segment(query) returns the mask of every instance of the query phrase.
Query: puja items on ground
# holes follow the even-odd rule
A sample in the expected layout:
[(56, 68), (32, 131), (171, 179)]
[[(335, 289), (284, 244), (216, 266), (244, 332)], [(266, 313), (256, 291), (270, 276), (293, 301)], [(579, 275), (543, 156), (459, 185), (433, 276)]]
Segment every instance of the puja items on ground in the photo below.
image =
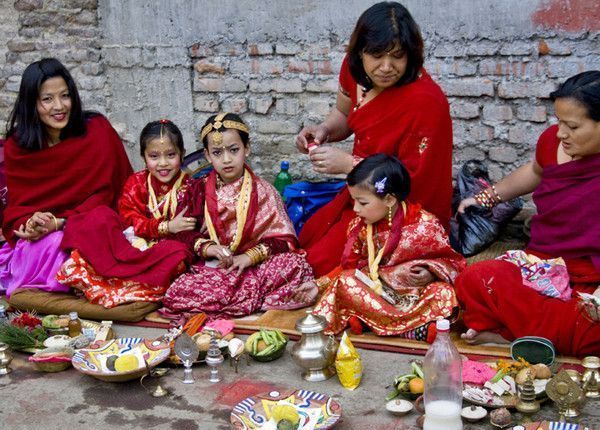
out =
[(37, 352), (32, 356), (27, 359), (36, 366), (38, 370), (46, 372), (57, 372), (65, 370), (71, 366), (72, 357), (74, 353), (74, 349), (68, 345), (54, 346), (48, 347)]
[(544, 364), (531, 365), (521, 358), (517, 360), (510, 360), (500, 359), (494, 365), (483, 362), (468, 360), (463, 362), (462, 372), (463, 384), (463, 397), (469, 401), (488, 406), (513, 406), (516, 401), (517, 385), (523, 385), (528, 378), (533, 381), (536, 394), (542, 393), (551, 375), (550, 369)]
[(393, 391), (386, 396), (386, 400), (390, 400), (396, 398), (399, 394), (414, 401), (419, 395), (423, 394), (424, 388), (424, 375), (420, 365), (417, 361), (411, 361), (411, 372), (402, 374), (395, 377), (393, 383)]
[(506, 427), (512, 423), (512, 416), (509, 410), (505, 408), (499, 408), (490, 412), (490, 423), (495, 426), (502, 428)]
[(32, 313), (26, 312), (17, 312), (11, 317), (8, 324), (0, 324), (0, 342), (5, 344), (13, 349), (22, 351), (43, 348), (43, 343), (48, 337), (42, 325), (42, 320)]
[(338, 377), (342, 386), (350, 390), (356, 389), (360, 384), (362, 377), (362, 362), (360, 357), (350, 340), (346, 332), (344, 332), (337, 351), (335, 362), (335, 366)]
[(245, 343), (245, 349), (254, 360), (265, 362), (272, 361), (282, 356), (287, 344), (288, 338), (278, 329), (271, 330), (262, 328), (259, 331), (254, 333), (249, 336)]

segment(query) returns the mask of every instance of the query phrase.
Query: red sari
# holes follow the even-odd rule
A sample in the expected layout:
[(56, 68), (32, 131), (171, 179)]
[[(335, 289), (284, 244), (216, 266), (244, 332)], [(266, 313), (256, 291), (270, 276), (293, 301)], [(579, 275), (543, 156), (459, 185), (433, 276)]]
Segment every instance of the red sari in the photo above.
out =
[[(378, 153), (384, 153), (395, 156), (405, 164), (411, 176), (411, 192), (408, 200), (421, 204), (423, 208), (435, 215), (444, 226), (448, 225), (451, 212), (452, 178), (452, 127), (447, 98), (425, 70), (421, 70), (419, 78), (415, 82), (399, 87), (388, 88), (372, 100), (348, 115), (347, 122), (355, 136), (353, 155), (362, 158)], [(304, 226), (299, 236), (300, 244), (307, 252), (307, 258), (317, 276), (322, 276), (339, 264), (348, 224), (354, 216), (350, 194), (344, 188), (335, 199), (312, 216)], [(353, 105), (357, 103), (356, 82), (351, 76), (346, 57), (340, 73), (340, 85), (350, 95)]]
[[(397, 305), (392, 305), (356, 276), (357, 269), (369, 276), (367, 238), (367, 227), (360, 218), (355, 218), (350, 225), (349, 236), (340, 268), (318, 282), (326, 288), (313, 313), (324, 316), (328, 322), (327, 331), (334, 334), (344, 330), (351, 316), (357, 316), (378, 335), (398, 335), (417, 328), (437, 319), (449, 317), (458, 305), (452, 285), (454, 279), (466, 264), (464, 259), (450, 247), (445, 230), (434, 216), (411, 204), (405, 214), (400, 208), (396, 213), (391, 228), (387, 224), (387, 220), (382, 220), (373, 227), (377, 232), (374, 236), (375, 249), (383, 249), (383, 256), (377, 272), (381, 280), (399, 299)], [(436, 280), (423, 288), (409, 287), (407, 277), (413, 266), (425, 266), (434, 276)]]
[[(74, 217), (73, 222), (88, 227), (85, 235), (66, 234), (62, 244), (67, 248), (73, 250), (70, 257), (62, 267), (57, 277), (60, 282), (80, 290), (90, 302), (109, 308), (126, 303), (138, 301), (157, 302), (162, 299), (172, 280), (186, 269), (185, 262), (191, 259), (191, 254), (185, 245), (179, 241), (173, 240), (173, 235), (161, 236), (158, 231), (159, 223), (173, 217), (185, 207), (183, 199), (191, 180), (186, 174), (179, 180), (179, 175), (166, 185), (150, 175), (150, 184), (153, 188), (161, 215), (156, 219), (150, 212), (149, 205), (148, 170), (143, 170), (130, 176), (125, 185), (119, 203), (120, 219), (117, 213), (108, 208), (99, 208), (81, 217)], [(148, 240), (151, 248), (141, 251), (132, 246), (123, 234), (123, 229), (133, 225), (136, 236)], [(162, 213), (168, 194), (176, 186), (177, 205), (164, 217)]]
[[(235, 256), (261, 243), (267, 245), (271, 254), (265, 261), (244, 270), (241, 274), (210, 266), (199, 260), (189, 271), (174, 281), (165, 296), (161, 313), (167, 317), (174, 318), (204, 311), (211, 319), (222, 317), (228, 318), (244, 316), (259, 310), (276, 309), (294, 309), (304, 307), (314, 302), (318, 291), (310, 268), (302, 252), (298, 250), (293, 227), (277, 192), (271, 184), (256, 176), (248, 168), (251, 191), (246, 202), (248, 209), (238, 246), (233, 250)], [(243, 178), (229, 184), (219, 184), (216, 172), (212, 171), (208, 176), (201, 179), (205, 190), (196, 193), (198, 200), (188, 202), (193, 214), (197, 212), (199, 207), (205, 207), (216, 233), (219, 243), (231, 247), (238, 229), (236, 207), (242, 194)], [(195, 239), (211, 238), (206, 220), (204, 220)], [(196, 196), (190, 196), (191, 201)]]
[(557, 126), (552, 126), (542, 134), (538, 143), (536, 157), (543, 169), (542, 180), (533, 195), (539, 213), (532, 219), (531, 238), (527, 251), (545, 259), (560, 257), (565, 259), (573, 290), (572, 299), (566, 302), (543, 295), (524, 285), (519, 268), (511, 263), (496, 260), (480, 262), (471, 266), (460, 275), (456, 282), (457, 295), (464, 306), (464, 319), (466, 326), (475, 330), (496, 332), (509, 341), (519, 337), (535, 335), (550, 339), (560, 353), (575, 356), (596, 355), (600, 354), (600, 324), (592, 322), (579, 308), (577, 291), (593, 293), (600, 282), (600, 228), (597, 221), (600, 210), (600, 202), (597, 197), (600, 190), (600, 154), (557, 165), (557, 152), (560, 142), (556, 136)]
[(84, 136), (66, 139), (58, 144), (38, 151), (32, 151), (20, 148), (12, 137), (7, 140), (5, 147), (5, 157), (9, 202), (4, 214), (3, 232), (9, 243), (14, 246), (16, 239), (13, 230), (24, 224), (35, 211), (49, 211), (59, 218), (68, 218), (73, 215), (86, 212), (98, 206), (104, 205), (115, 207), (124, 182), (132, 172), (128, 158), (118, 135), (107, 120), (103, 116), (97, 115), (87, 121), (87, 131)]

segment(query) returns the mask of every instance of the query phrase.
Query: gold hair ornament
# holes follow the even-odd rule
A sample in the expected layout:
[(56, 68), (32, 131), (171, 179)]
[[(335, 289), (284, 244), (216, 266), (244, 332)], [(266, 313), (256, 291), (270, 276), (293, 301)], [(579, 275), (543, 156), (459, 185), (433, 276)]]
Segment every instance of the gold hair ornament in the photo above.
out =
[(247, 125), (243, 123), (238, 121), (228, 120), (223, 121), (223, 119), (228, 113), (221, 113), (214, 118), (213, 122), (205, 125), (202, 130), (200, 136), (200, 141), (203, 142), (205, 138), (209, 133), (214, 132), (213, 139), (213, 144), (219, 146), (223, 143), (223, 138), (221, 128), (229, 129), (233, 129), (247, 133), (249, 133), (249, 129)]

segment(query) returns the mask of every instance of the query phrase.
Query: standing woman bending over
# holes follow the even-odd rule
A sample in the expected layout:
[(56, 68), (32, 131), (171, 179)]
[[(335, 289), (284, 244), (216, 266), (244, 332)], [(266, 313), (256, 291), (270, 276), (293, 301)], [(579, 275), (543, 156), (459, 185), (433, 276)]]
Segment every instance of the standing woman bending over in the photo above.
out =
[[(395, 2), (383, 2), (374, 5), (365, 11), (359, 19), (350, 40), (347, 53), (340, 72), (336, 106), (322, 124), (304, 127), (297, 137), (296, 144), (301, 152), (307, 153), (311, 143), (310, 159), (316, 172), (324, 174), (348, 174), (361, 159), (373, 154), (383, 153), (397, 157), (409, 171), (412, 187), (409, 200), (420, 204), (447, 226), (450, 218), (452, 186), (451, 178), (452, 130), (448, 101), (442, 91), (423, 68), (423, 41), (419, 28), (406, 8)], [(307, 258), (318, 276), (324, 275), (340, 263), (348, 223), (354, 216), (350, 194), (345, 187), (333, 201), (315, 214), (305, 225), (299, 237), (301, 246), (307, 250)], [(351, 154), (325, 143), (341, 141), (354, 133), (354, 146)]]
[(0, 251), (0, 289), (10, 295), (16, 288), (37, 288), (48, 291), (66, 292), (69, 288), (58, 283), (55, 279), (56, 272), (68, 256), (59, 247), (70, 215), (86, 212), (100, 205), (115, 206), (123, 183), (132, 171), (120, 138), (107, 120), (102, 115), (83, 112), (76, 84), (67, 69), (57, 59), (47, 58), (30, 64), (23, 73), (18, 96), (7, 127), (7, 140), (5, 146), (5, 156), (8, 194), (8, 205), (4, 213), (3, 232), (8, 242)]
[(516, 170), (491, 188), (461, 202), (457, 211), (462, 212), (469, 206), (476, 204), (489, 207), (500, 201), (505, 201), (531, 192), (538, 211), (531, 221), (531, 239), (528, 245), (527, 252), (543, 259), (563, 257), (570, 279), (571, 299), (566, 301), (542, 294), (524, 284), (519, 267), (506, 261), (493, 260), (476, 263), (465, 270), (456, 281), (457, 296), (464, 306), (464, 320), (469, 330), (462, 336), (469, 342), (477, 343), (489, 341), (507, 342), (519, 337), (534, 335), (544, 337), (552, 341), (560, 353), (572, 355), (597, 355), (600, 351), (600, 323), (592, 321), (584, 311), (578, 308), (578, 292), (600, 295), (600, 216), (600, 71), (588, 71), (569, 78), (551, 94), (558, 123), (542, 133), (537, 144), (535, 159)]

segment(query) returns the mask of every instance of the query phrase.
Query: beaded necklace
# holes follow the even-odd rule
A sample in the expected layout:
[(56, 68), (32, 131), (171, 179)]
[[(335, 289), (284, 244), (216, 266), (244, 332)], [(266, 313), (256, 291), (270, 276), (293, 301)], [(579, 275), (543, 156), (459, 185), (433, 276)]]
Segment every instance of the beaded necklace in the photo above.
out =
[(366, 96), (369, 91), (367, 88), (363, 87), (361, 87), (362, 92), (360, 97), (359, 97), (355, 106), (354, 107), (354, 111), (356, 111), (362, 104)]
[[(155, 219), (169, 220), (175, 215), (177, 208), (177, 194), (185, 177), (185, 173), (181, 172), (179, 177), (171, 189), (163, 198), (159, 204), (151, 182), (151, 174), (148, 172), (147, 184), (149, 195), (148, 204), (148, 208)], [(163, 205), (162, 214), (159, 208), (161, 204)]]

